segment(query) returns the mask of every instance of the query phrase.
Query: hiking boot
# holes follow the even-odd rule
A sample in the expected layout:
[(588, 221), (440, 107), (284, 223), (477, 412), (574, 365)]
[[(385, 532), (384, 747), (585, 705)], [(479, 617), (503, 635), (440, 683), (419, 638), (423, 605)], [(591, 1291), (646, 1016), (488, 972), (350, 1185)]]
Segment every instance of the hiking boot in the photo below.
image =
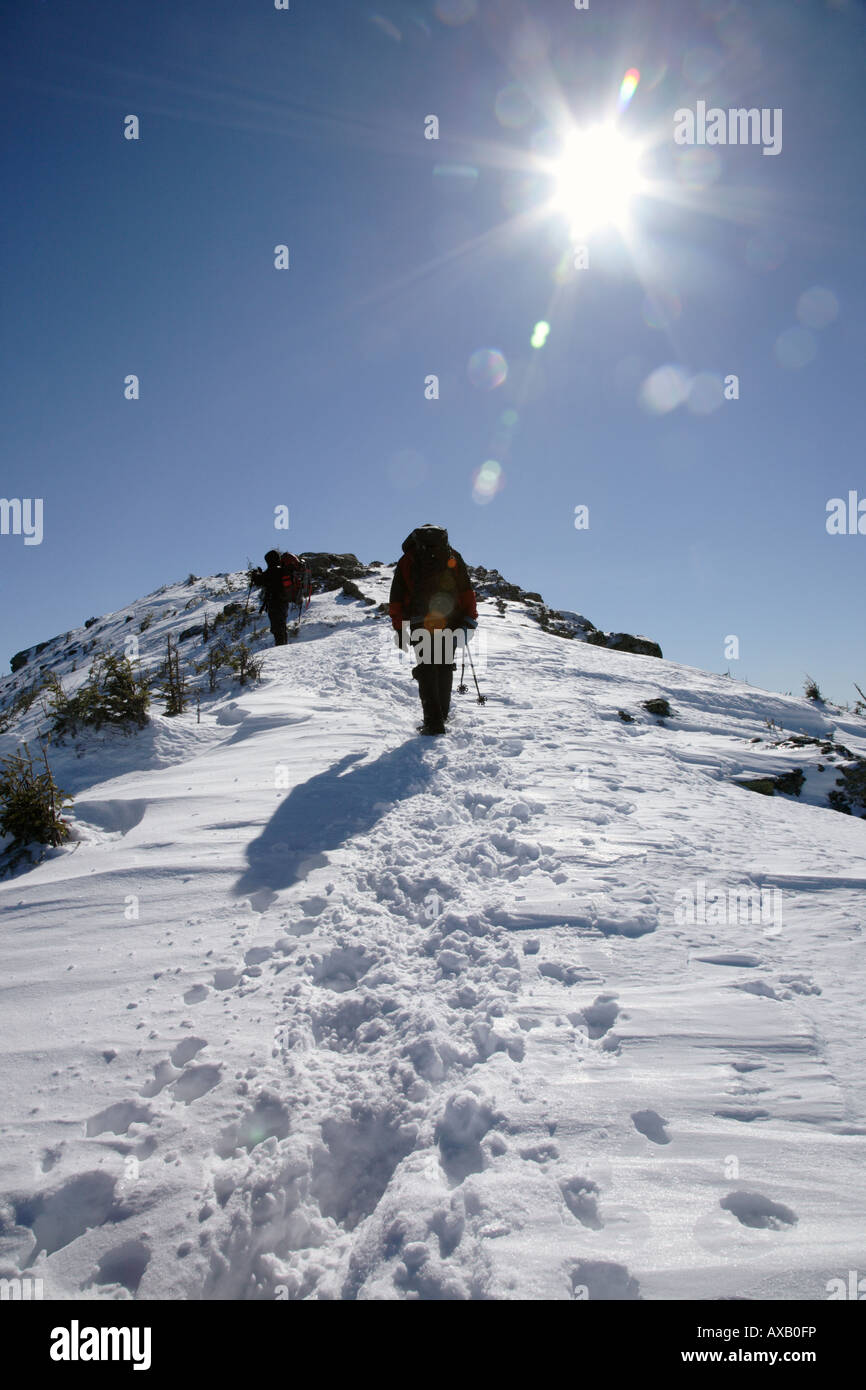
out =
[(421, 734), (430, 736), (435, 735), (440, 735), (446, 733), (445, 723), (439, 720), (437, 721), (425, 721), (421, 726), (420, 730)]

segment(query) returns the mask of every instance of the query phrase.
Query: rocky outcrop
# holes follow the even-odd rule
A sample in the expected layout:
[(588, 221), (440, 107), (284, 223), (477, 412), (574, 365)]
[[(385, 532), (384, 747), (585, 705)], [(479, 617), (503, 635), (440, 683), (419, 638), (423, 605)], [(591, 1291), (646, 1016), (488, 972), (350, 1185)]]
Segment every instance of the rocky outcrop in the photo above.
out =
[(663, 654), (659, 644), (654, 641), (643, 636), (624, 633), (614, 633), (606, 634), (595, 629), (586, 639), (590, 644), (602, 646), (615, 650), (655, 657), (661, 659)]
[(467, 566), (468, 571), (477, 595), (481, 598), (492, 598), (503, 606), (505, 601), (519, 602), (525, 605), (528, 616), (538, 623), (544, 631), (568, 639), (585, 641), (591, 644), (630, 653), (662, 658), (662, 650), (658, 643), (645, 637), (620, 632), (608, 633), (598, 630), (592, 622), (580, 614), (564, 610), (553, 610), (546, 605), (538, 592), (525, 590), (503, 578), (497, 570), (478, 566)]
[(299, 557), (310, 567), (314, 592), (324, 592), (342, 588), (345, 584), (372, 574), (371, 569), (363, 565), (353, 553), (312, 552), (303, 554)]

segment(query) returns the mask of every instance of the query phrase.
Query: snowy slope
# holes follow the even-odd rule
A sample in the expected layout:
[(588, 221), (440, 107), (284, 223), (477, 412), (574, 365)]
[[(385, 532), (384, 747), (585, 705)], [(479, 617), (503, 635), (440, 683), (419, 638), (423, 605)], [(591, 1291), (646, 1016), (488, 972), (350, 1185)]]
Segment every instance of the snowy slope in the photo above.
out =
[[(675, 664), (565, 640), (542, 631), (521, 603), (481, 603), (480, 676), (489, 703), (458, 695), (452, 730), (440, 741), (417, 738), (418, 695), (376, 609), (332, 593), (315, 597), (298, 641), (267, 652), (260, 686), (228, 689), (175, 720), (157, 715), (141, 734), (96, 736), (51, 752), (58, 781), (75, 794), (75, 841), (0, 886), (3, 1112), (0, 1146), (0, 1273), (42, 1276), (48, 1298), (825, 1298), (827, 1280), (864, 1267), (866, 1083), (862, 1021), (866, 825), (823, 805), (828, 765), (816, 744), (775, 749), (765, 721), (866, 753), (865, 721)], [(144, 665), (155, 663), (167, 633), (199, 621), (211, 581), (174, 586), (100, 623), (33, 658), (83, 679), (82, 639), (120, 643), (150, 609), (155, 620), (140, 638)], [(803, 767), (810, 774), (803, 798), (755, 795), (734, 781)], [(766, 913), (686, 911), (719, 890), (763, 890)], [(0, 742), (5, 753), (41, 721), (35, 706)], [(387, 598), (390, 568), (358, 582), (377, 603)], [(674, 713), (661, 723), (640, 707), (661, 695)]]

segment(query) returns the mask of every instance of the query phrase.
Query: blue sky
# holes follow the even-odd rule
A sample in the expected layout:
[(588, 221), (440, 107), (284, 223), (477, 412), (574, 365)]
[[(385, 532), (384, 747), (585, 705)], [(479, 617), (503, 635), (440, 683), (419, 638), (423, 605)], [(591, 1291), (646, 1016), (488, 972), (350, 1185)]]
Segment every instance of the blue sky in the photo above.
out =
[[(659, 640), (668, 658), (794, 692), (808, 670), (830, 696), (846, 701), (866, 678), (863, 584), (866, 535), (827, 535), (827, 499), (866, 491), (862, 427), (865, 299), (862, 83), (866, 9), (858, 0), (592, 2), (581, 12), (561, 0), (357, 4), (294, 0), (288, 13), (262, 3), (130, 0), (75, 8), (17, 3), (7, 11), (9, 66), (1, 97), (4, 135), (2, 497), (44, 499), (43, 544), (1, 535), (2, 658), (180, 577), (240, 568), (274, 544), (273, 507), (288, 505), (292, 527), (275, 538), (288, 549), (354, 550), (362, 559), (394, 560), (407, 530), (426, 519), (443, 523), (468, 562), (487, 565), (606, 629), (642, 632)], [(624, 228), (602, 227), (588, 238), (588, 269), (571, 269), (569, 223), (549, 206), (555, 180), (550, 159), (567, 131), (611, 119), (628, 68), (641, 77), (617, 127), (640, 150), (646, 186)], [(674, 111), (697, 103), (783, 110), (783, 150), (774, 157), (746, 145), (684, 150), (673, 143)], [(704, 373), (739, 377), (739, 397), (701, 414), (699, 388), (675, 407), (669, 387)], [(473, 353), (501, 352), (508, 373), (498, 386), (468, 370)], [(498, 462), (502, 487), (485, 499), (472, 484), (485, 460)], [(139, 375), (140, 400), (123, 399), (126, 374)], [(140, 117), (140, 140), (123, 139), (123, 118)], [(289, 245), (290, 270), (274, 269), (274, 246)], [(576, 505), (589, 506), (589, 530), (574, 529)], [(551, 325), (543, 347), (529, 345), (537, 322)], [(423, 138), (428, 114), (439, 118), (439, 140)], [(439, 376), (439, 399), (424, 399), (427, 375)], [(740, 659), (725, 658), (727, 635), (739, 637)]]

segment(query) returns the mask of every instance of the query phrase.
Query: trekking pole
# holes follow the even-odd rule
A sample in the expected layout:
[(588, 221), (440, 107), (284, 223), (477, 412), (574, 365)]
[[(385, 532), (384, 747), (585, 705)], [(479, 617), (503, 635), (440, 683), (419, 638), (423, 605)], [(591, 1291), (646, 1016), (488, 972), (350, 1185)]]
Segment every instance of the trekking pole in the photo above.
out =
[(470, 648), (467, 642), (465, 649), (469, 655), (470, 665), (477, 693), (477, 703), (482, 704), (486, 704), (486, 696), (482, 695), (478, 683)]
[(461, 671), (460, 682), (457, 688), (457, 692), (461, 694), (467, 693), (467, 687), (465, 683), (466, 645), (464, 640)]

